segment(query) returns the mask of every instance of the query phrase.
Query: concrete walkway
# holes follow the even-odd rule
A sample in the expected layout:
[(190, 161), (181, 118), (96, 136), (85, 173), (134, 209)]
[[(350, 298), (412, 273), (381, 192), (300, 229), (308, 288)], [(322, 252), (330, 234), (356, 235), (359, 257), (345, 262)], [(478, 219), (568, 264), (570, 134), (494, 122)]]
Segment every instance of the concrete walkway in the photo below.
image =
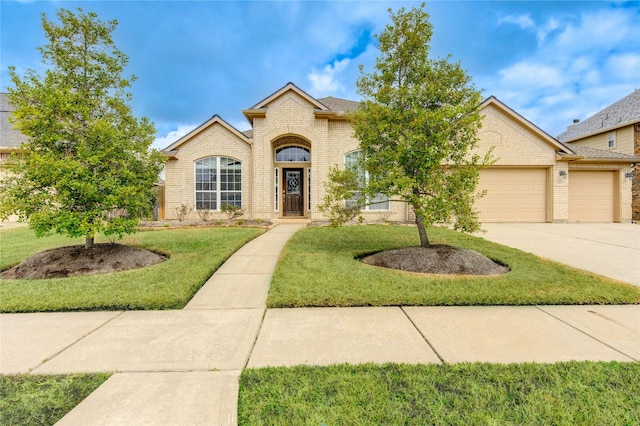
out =
[(0, 374), (55, 374), (77, 372), (114, 372), (113, 376), (60, 421), (60, 425), (155, 424), (192, 424), (237, 425), (238, 378), (243, 368), (304, 364), (317, 365), (370, 362), (447, 363), (480, 361), (505, 363), (518, 362), (552, 362), (574, 360), (640, 361), (640, 306), (424, 307), (266, 309), (266, 299), (271, 278), (281, 250), (287, 241), (303, 225), (279, 225), (240, 249), (217, 271), (183, 310), (28, 314), (4, 314), (0, 316)]

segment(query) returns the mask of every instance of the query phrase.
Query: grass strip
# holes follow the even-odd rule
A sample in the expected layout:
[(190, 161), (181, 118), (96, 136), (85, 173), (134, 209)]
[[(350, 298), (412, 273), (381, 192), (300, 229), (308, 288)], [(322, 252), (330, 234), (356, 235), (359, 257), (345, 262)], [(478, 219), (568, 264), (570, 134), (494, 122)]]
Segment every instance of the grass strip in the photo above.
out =
[(496, 276), (453, 276), (418, 274), (370, 266), (358, 260), (363, 255), (385, 250), (419, 244), (416, 228), (412, 226), (367, 225), (338, 228), (321, 227), (304, 229), (295, 234), (286, 246), (275, 272), (267, 302), (269, 307), (392, 306), (398, 305), (413, 306), (573, 304), (631, 304), (640, 302), (640, 288), (540, 258), (532, 254), (447, 229), (431, 228), (429, 233), (432, 243), (446, 244), (475, 250), (498, 262), (511, 268), (509, 273)]
[(555, 364), (517, 364), (503, 365), (479, 363), (446, 365), (407, 365), (393, 364), (337, 365), (326, 367), (303, 366), (243, 370), (240, 379), (238, 420), (239, 425), (383, 425), (460, 425), (483, 424), (518, 425), (623, 425), (640, 424), (640, 363), (567, 362)]
[[(145, 231), (123, 238), (119, 243), (140, 247), (168, 255), (170, 259), (159, 264), (139, 269), (108, 274), (88, 275), (63, 278), (35, 280), (0, 280), (0, 312), (13, 312), (77, 311), (179, 309), (185, 306), (195, 293), (229, 256), (250, 240), (261, 234), (265, 230), (254, 228), (199, 228), (150, 231)], [(63, 239), (59, 236), (37, 239), (27, 228), (1, 231), (0, 269), (4, 270), (39, 251), (56, 246), (78, 244), (80, 240)]]
[(86, 375), (34, 376), (30, 375), (10, 376), (0, 376), (0, 424), (7, 426), (12, 425), (53, 425), (110, 377), (107, 373)]

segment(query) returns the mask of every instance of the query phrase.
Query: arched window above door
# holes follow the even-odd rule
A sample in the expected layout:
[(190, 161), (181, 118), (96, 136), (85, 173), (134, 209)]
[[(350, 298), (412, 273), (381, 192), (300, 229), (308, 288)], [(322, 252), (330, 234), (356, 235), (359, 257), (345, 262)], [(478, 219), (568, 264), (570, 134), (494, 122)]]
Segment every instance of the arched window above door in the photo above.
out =
[(311, 155), (309, 149), (303, 147), (295, 146), (284, 146), (276, 149), (276, 162), (311, 162)]

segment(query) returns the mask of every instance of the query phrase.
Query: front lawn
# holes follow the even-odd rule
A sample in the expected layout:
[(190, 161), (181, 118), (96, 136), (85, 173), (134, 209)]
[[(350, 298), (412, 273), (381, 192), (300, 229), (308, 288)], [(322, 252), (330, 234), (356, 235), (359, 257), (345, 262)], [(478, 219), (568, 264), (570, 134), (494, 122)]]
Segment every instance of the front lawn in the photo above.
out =
[(31, 375), (11, 376), (0, 376), (0, 424), (7, 426), (12, 425), (53, 425), (102, 384), (110, 376), (106, 374), (78, 375), (48, 376), (35, 376)]
[(419, 244), (417, 232), (414, 226), (395, 226), (370, 225), (336, 228), (319, 227), (303, 229), (294, 235), (285, 248), (274, 275), (268, 300), (268, 307), (381, 306), (407, 305), (418, 306), (449, 305), (523, 305), (546, 304), (627, 304), (640, 302), (640, 288), (539, 258), (534, 255), (475, 237), (440, 228), (429, 228), (431, 243), (441, 243), (475, 250), (511, 268), (509, 273), (497, 276), (449, 276), (416, 274), (370, 266), (359, 261), (358, 257), (373, 252)]
[[(196, 228), (152, 231), (145, 231), (123, 238), (119, 243), (141, 247), (168, 255), (169, 260), (147, 268), (108, 274), (90, 275), (53, 279), (31, 280), (0, 280), (0, 312), (86, 311), (93, 310), (178, 309), (183, 307), (221, 264), (234, 252), (250, 240), (261, 234), (264, 230), (253, 228)], [(80, 244), (82, 240), (73, 240), (57, 236), (37, 239), (29, 229), (23, 228), (0, 232), (0, 270), (5, 270), (38, 251), (57, 246)]]
[(640, 425), (640, 362), (630, 363), (569, 362), (554, 364), (520, 364), (502, 365), (481, 363), (445, 365), (337, 365), (326, 367), (308, 367), (248, 369), (241, 373), (238, 409), (238, 425), (489, 425)]

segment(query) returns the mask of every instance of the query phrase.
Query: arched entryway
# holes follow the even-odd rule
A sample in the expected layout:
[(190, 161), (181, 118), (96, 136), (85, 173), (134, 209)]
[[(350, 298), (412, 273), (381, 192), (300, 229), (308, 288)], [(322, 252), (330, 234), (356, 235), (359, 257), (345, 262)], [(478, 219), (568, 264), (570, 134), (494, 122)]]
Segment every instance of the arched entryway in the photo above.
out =
[(282, 217), (307, 217), (310, 209), (311, 191), (311, 145), (309, 141), (297, 136), (285, 136), (273, 142), (274, 156), (274, 184), (275, 188), (274, 199), (275, 210)]

